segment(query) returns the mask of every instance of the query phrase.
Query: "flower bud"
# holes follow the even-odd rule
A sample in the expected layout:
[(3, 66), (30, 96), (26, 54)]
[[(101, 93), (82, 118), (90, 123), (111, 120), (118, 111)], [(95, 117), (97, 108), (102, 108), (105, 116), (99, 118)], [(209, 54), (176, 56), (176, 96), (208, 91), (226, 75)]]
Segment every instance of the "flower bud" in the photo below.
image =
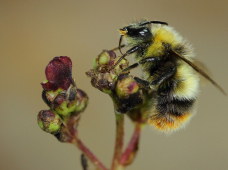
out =
[(123, 74), (119, 76), (116, 84), (115, 91), (115, 92), (118, 97), (118, 98), (123, 99), (129, 98), (129, 95), (133, 94), (139, 91), (139, 86), (135, 80), (134, 80), (132, 76), (128, 76), (127, 74)]
[(77, 89), (77, 94), (76, 96), (77, 100), (76, 105), (75, 112), (83, 112), (87, 106), (88, 102), (88, 98), (89, 99), (87, 95), (83, 90)]
[(58, 114), (63, 115), (65, 116), (74, 111), (75, 111), (76, 107), (77, 107), (76, 102), (77, 104), (77, 91), (76, 87), (72, 86), (71, 86), (66, 90), (68, 91), (63, 91), (56, 96), (53, 102), (52, 110), (53, 108)]
[(61, 88), (63, 90), (67, 90), (72, 83), (75, 87), (75, 83), (72, 77), (72, 62), (70, 58), (66, 56), (59, 56), (61, 57), (56, 57), (51, 60), (47, 66), (45, 70), (45, 72), (47, 80), (41, 83), (42, 86), (44, 90), (51, 90), (55, 91)]
[(109, 65), (110, 61), (111, 61), (116, 58), (116, 54), (112, 51), (104, 50), (99, 56), (94, 59), (93, 68), (96, 72), (98, 68), (98, 67), (106, 65)]
[(114, 79), (120, 74), (122, 70), (128, 66), (128, 64), (127, 60), (123, 59), (118, 65), (113, 68), (112, 68), (119, 58), (116, 58), (116, 56), (114, 52), (112, 51), (108, 51), (104, 50), (99, 56), (95, 58), (94, 63), (94, 69), (87, 72), (86, 73), (90, 78), (91, 76), (91, 84), (96, 88), (105, 93), (110, 94), (112, 93), (111, 87), (113, 83), (115, 81)]
[(143, 95), (142, 91), (139, 87), (139, 86), (132, 76), (131, 76), (127, 74), (121, 74), (118, 78), (115, 85), (113, 89), (113, 94), (114, 94), (116, 98), (116, 102), (117, 106), (115, 107), (116, 111), (120, 112), (121, 113), (125, 113), (143, 102)]
[(53, 108), (53, 103), (57, 95), (63, 91), (64, 91), (64, 90), (60, 88), (55, 91), (51, 90), (45, 91), (47, 90), (44, 90), (42, 92), (42, 98), (45, 103), (51, 108)]
[(44, 131), (45, 131), (52, 134), (56, 134), (60, 132), (62, 124), (62, 121), (59, 115), (49, 110), (43, 110), (41, 111), (40, 111), (37, 117), (39, 127)]
[(73, 139), (74, 138), (69, 135), (71, 134), (69, 134), (67, 129), (65, 125), (62, 125), (61, 131), (60, 132), (55, 134), (55, 137), (61, 142), (66, 142), (71, 143)]

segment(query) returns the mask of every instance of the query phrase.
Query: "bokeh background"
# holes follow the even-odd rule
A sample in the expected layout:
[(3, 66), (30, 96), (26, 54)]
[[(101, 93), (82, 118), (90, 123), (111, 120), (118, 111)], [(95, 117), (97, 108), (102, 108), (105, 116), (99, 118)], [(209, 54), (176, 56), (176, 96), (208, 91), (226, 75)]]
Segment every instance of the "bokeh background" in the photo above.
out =
[[(186, 1), (174, 0), (158, 0), (113, 1), (101, 0), (94, 1), (64, 0), (35, 0), (0, 0), (0, 50), (1, 54), (0, 61), (0, 115), (0, 170), (52, 170), (57, 169), (78, 170), (82, 169), (80, 163), (80, 151), (72, 145), (59, 143), (53, 136), (41, 131), (37, 124), (36, 118), (39, 111), (48, 108), (41, 99), (42, 89), (40, 83), (46, 79), (44, 72), (46, 66), (53, 57), (63, 55), (71, 57), (73, 64), (73, 76), (76, 80), (77, 86), (86, 91), (90, 98), (89, 104), (83, 115), (79, 128), (80, 137), (91, 150), (103, 161), (106, 166), (110, 167), (114, 147), (115, 123), (112, 103), (108, 96), (93, 88), (90, 84), (90, 80), (84, 73), (92, 68), (92, 60), (104, 49), (110, 49), (118, 45), (119, 36), (117, 29), (135, 20), (146, 18), (150, 20), (157, 20), (166, 21), (193, 44), (198, 59), (202, 61), (211, 71), (215, 80), (228, 92), (228, 82), (227, 78), (228, 72), (228, 24), (227, 20), (228, 14), (228, 0), (211, 1), (199, 0)], [(228, 99), (219, 91), (212, 84), (201, 88), (198, 106), (198, 112), (189, 125), (185, 129), (168, 136), (155, 132), (149, 126), (144, 129), (140, 143), (140, 149), (134, 163), (126, 169), (133, 170), (150, 170), (154, 169), (165, 170), (188, 170), (192, 169), (209, 170), (217, 169), (222, 170), (228, 169)], [(133, 127), (130, 121), (126, 119), (125, 143), (131, 136)]]

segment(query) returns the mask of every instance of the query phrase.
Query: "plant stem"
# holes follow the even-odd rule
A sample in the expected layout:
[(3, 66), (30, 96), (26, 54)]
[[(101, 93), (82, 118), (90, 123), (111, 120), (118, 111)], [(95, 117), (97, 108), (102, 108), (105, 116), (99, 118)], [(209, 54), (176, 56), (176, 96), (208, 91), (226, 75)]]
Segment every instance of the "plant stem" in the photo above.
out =
[(122, 114), (115, 113), (117, 114), (115, 114), (116, 118), (116, 135), (115, 148), (114, 155), (112, 163), (112, 167), (111, 170), (123, 169), (120, 163), (120, 160), (123, 146), (124, 128), (124, 115)]
[(91, 162), (101, 170), (108, 170), (98, 159), (83, 143), (78, 137), (77, 132), (75, 132), (74, 142), (79, 149), (85, 154), (83, 155), (86, 155)]
[(138, 150), (138, 145), (140, 136), (141, 128), (139, 123), (136, 123), (135, 125), (135, 129), (132, 137), (125, 151), (122, 155), (120, 160), (120, 164), (122, 164), (124, 166), (131, 164)]
[(67, 116), (69, 117), (65, 117), (65, 122), (67, 122), (67, 128), (69, 133), (72, 137), (74, 140), (71, 142), (73, 143), (81, 150), (83, 154), (87, 156), (90, 161), (101, 170), (108, 170), (94, 154), (87, 148), (79, 138), (78, 135), (77, 124), (80, 118), (81, 117), (74, 116), (76, 117), (71, 117)]

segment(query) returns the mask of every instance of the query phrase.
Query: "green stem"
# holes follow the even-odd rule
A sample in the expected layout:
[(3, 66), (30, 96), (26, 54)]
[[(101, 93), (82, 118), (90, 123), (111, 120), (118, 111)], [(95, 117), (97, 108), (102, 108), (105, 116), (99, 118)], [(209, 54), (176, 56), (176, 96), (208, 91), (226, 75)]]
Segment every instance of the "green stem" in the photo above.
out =
[(122, 165), (120, 164), (120, 160), (123, 146), (124, 132), (124, 115), (122, 114), (115, 113), (116, 119), (116, 135), (115, 148), (114, 155), (112, 163), (112, 167), (111, 170), (123, 169)]

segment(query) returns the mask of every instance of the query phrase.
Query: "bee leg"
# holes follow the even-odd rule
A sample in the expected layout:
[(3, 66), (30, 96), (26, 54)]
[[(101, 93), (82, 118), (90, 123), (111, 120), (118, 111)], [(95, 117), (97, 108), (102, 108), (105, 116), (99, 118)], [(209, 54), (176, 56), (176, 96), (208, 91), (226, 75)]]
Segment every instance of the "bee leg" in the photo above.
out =
[(147, 58), (141, 59), (140, 61), (131, 65), (124, 69), (123, 69), (121, 73), (124, 73), (129, 71), (139, 66), (139, 64), (143, 64), (147, 62), (154, 62), (160, 60), (160, 58), (158, 57), (149, 57)]
[(121, 73), (123, 73), (131, 70), (139, 66), (139, 64), (143, 64), (147, 62), (154, 62), (160, 60), (160, 58), (158, 57), (149, 57), (147, 58), (141, 59), (140, 61), (129, 66), (127, 68), (123, 69)]
[(121, 71), (122, 72), (117, 75), (116, 76), (113, 80), (114, 80), (121, 74), (123, 74), (137, 67), (138, 67), (139, 64), (137, 63), (135, 63), (131, 65)]
[(159, 71), (154, 78), (151, 84), (152, 86), (156, 86), (166, 81), (168, 81), (168, 79), (172, 77), (176, 72), (177, 69), (174, 63), (170, 62), (169, 62), (165, 63), (165, 64), (162, 68), (161, 67)]
[[(138, 62), (131, 65), (124, 69), (123, 69), (121, 73), (124, 73), (129, 71), (139, 66), (139, 64), (143, 64), (149, 62), (155, 62), (161, 59), (158, 57), (147, 57), (149, 58), (144, 58), (142, 59)], [(147, 89), (151, 89), (150, 87), (150, 83), (146, 80), (141, 79), (137, 77), (134, 77), (135, 81), (140, 84), (145, 88)]]
[(155, 62), (160, 60), (160, 58), (158, 57), (149, 57), (141, 59), (141, 60), (137, 63), (142, 64), (149, 62)]
[(137, 83), (141, 85), (146, 89), (151, 89), (150, 86), (150, 82), (146, 80), (144, 80), (138, 77), (134, 77), (134, 79)]
[(121, 73), (124, 73), (129, 71), (139, 66), (139, 63), (135, 63), (131, 65), (121, 71)]
[(114, 80), (121, 74), (123, 74), (137, 67), (138, 67), (139, 64), (137, 63), (135, 63), (131, 65), (124, 69), (117, 75), (115, 77), (113, 80)]
[(121, 61), (123, 59), (130, 54), (131, 54), (139, 50), (141, 46), (135, 46), (133, 47), (126, 52), (115, 64), (116, 65), (112, 66), (112, 68), (116, 68), (114, 67), (119, 64)]
[[(134, 79), (137, 83), (141, 85), (146, 89), (150, 89), (150, 82), (149, 82), (146, 80), (144, 80), (138, 77), (134, 77)], [(122, 70), (121, 74), (129, 71), (139, 66), (139, 63), (135, 63), (131, 65), (123, 70)]]
[(120, 47), (116, 47), (112, 49), (111, 50), (111, 51), (115, 51), (120, 49), (121, 48), (125, 47), (127, 45), (123, 44), (125, 45), (121, 45)]

